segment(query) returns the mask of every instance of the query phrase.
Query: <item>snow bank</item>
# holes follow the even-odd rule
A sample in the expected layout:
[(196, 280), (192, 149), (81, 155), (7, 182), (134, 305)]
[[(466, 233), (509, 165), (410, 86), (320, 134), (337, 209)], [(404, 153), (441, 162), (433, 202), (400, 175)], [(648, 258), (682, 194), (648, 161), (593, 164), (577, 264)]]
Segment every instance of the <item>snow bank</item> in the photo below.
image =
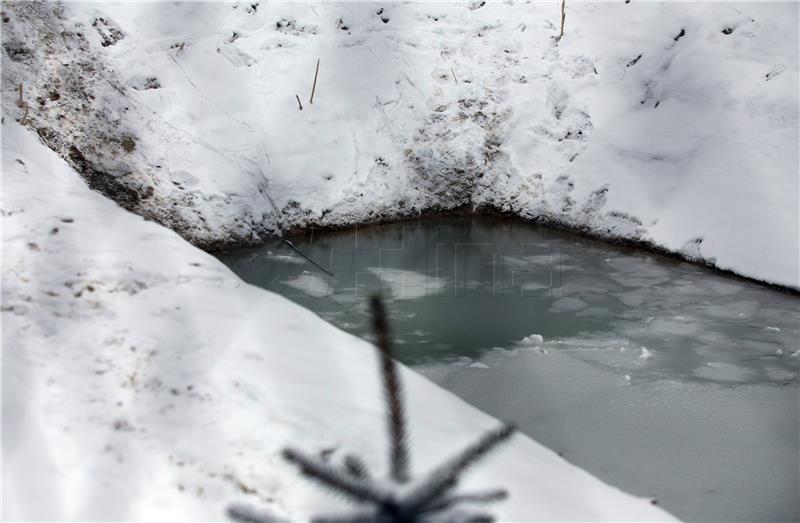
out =
[[(19, 82), (25, 83), (32, 127), (99, 189), (136, 212), (167, 225), (203, 248), (258, 242), (258, 236), (294, 227), (366, 222), (464, 206), (487, 207), (612, 238), (643, 242), (755, 278), (800, 289), (798, 265), (798, 3), (568, 2), (565, 38), (556, 45), (559, 2), (379, 3), (176, 3), (6, 4), (2, 81), (6, 114), (22, 115), (14, 103)], [(317, 58), (321, 65), (314, 104), (308, 101)]]
[[(227, 502), (246, 501), (300, 521), (318, 510), (339, 509), (341, 502), (324, 494), (283, 463), (278, 451), (289, 442), (314, 453), (332, 448), (334, 460), (349, 450), (360, 452), (372, 467), (380, 470), (385, 450), (381, 400), (374, 351), (368, 344), (331, 326), (310, 312), (274, 294), (245, 284), (214, 258), (183, 241), (177, 234), (125, 211), (85, 186), (75, 171), (14, 122), (3, 124), (3, 283), (2, 296), (3, 392), (3, 518), (10, 520), (218, 520)], [(511, 498), (496, 507), (496, 515), (504, 521), (559, 520), (663, 520), (672, 518), (658, 508), (604, 484), (523, 435), (518, 435), (467, 478), (464, 487), (509, 487)], [(497, 422), (414, 373), (402, 369), (409, 396), (415, 470), (422, 471)]]

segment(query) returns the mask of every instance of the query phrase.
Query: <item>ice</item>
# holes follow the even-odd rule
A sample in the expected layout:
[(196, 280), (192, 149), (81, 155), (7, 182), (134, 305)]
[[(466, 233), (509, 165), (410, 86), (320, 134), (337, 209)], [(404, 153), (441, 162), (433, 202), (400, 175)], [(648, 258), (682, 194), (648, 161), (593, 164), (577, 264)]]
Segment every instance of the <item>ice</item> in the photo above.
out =
[(538, 334), (532, 334), (527, 336), (521, 340), (520, 345), (541, 345), (544, 341), (542, 336)]
[(445, 285), (444, 280), (427, 274), (423, 274), (415, 271), (381, 267), (371, 267), (368, 270), (378, 277), (381, 281), (390, 291), (394, 299), (403, 300), (410, 300), (438, 294), (443, 290)]
[(323, 277), (315, 274), (305, 273), (284, 282), (288, 286), (316, 298), (320, 298), (332, 295), (335, 292), (333, 286), (326, 281)]
[(555, 300), (552, 304), (551, 311), (556, 312), (567, 312), (576, 311), (586, 307), (587, 303), (582, 299), (574, 297), (565, 297)]
[(752, 376), (752, 371), (744, 367), (725, 362), (709, 362), (695, 370), (695, 375), (700, 378), (718, 381), (727, 382), (727, 381), (744, 383), (750, 380)]
[(271, 260), (287, 263), (298, 264), (303, 264), (308, 263), (306, 260), (298, 256), (291, 255), (275, 254), (270, 253), (266, 256)]

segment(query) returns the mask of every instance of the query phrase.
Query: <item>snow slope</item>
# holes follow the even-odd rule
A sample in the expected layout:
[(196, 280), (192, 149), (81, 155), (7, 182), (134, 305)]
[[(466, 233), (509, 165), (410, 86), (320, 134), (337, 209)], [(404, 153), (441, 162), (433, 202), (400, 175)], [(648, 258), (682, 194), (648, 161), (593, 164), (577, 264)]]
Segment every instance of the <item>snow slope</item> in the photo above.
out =
[[(508, 2), (331, 3), (321, 2), (160, 3), (6, 4), (3, 65), (4, 109), (19, 118), (23, 110), (14, 106), (20, 81), (31, 99), (30, 125), (99, 189), (136, 212), (170, 226), (191, 241), (206, 248), (257, 242), (259, 236), (299, 226), (335, 226), (462, 207), (495, 209), (612, 238), (643, 242), (755, 278), (800, 289), (798, 211), (798, 2), (727, 3), (568, 2), (565, 39), (555, 42), (560, 2)], [(308, 102), (317, 58), (321, 71), (313, 105)], [(59, 100), (48, 97), (55, 84)]]
[[(380, 470), (385, 450), (382, 407), (374, 351), (367, 343), (336, 329), (310, 312), (274, 294), (245, 284), (213, 257), (190, 245), (173, 232), (125, 211), (87, 187), (77, 173), (20, 126), (7, 120), (3, 126), (3, 241), (2, 320), (3, 520), (220, 520), (229, 501), (244, 501), (300, 521), (318, 510), (341, 509), (341, 501), (325, 495), (282, 462), (278, 452), (288, 443), (315, 452), (333, 448), (333, 460), (350, 451), (359, 451), (373, 468)], [(512, 496), (494, 509), (501, 520), (671, 520), (669, 513), (608, 486), (523, 435), (518, 435), (466, 478), (465, 487), (508, 487)], [(425, 470), (497, 422), (412, 372), (401, 369), (409, 397), (415, 470)]]

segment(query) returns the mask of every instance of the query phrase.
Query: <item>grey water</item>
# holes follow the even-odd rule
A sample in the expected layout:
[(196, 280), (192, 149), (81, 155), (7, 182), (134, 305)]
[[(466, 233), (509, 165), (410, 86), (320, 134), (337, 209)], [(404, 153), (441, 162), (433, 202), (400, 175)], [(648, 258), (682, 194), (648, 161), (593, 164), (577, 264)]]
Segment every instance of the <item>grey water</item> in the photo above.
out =
[(638, 496), (651, 497), (681, 519), (693, 521), (796, 521), (800, 519), (800, 297), (655, 254), (615, 246), (512, 220), (480, 216), (431, 219), (324, 233), (310, 231), (290, 239), (301, 251), (334, 274), (326, 274), (280, 241), (258, 248), (222, 252), (217, 256), (244, 280), (290, 298), (344, 330), (372, 340), (365, 298), (379, 291), (387, 302), (397, 358), (495, 418), (515, 422), (525, 433), (606, 482)]

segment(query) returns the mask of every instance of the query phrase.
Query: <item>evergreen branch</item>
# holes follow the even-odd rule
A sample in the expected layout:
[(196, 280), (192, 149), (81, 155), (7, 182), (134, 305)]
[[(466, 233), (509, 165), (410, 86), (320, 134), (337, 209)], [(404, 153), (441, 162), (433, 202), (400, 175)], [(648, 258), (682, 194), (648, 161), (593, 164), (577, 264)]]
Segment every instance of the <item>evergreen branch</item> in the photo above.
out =
[(373, 327), (377, 337), (384, 391), (384, 395), (387, 403), (389, 432), (391, 449), (390, 454), (390, 468), (392, 478), (399, 483), (403, 483), (409, 480), (409, 459), (406, 441), (407, 424), (403, 405), (402, 388), (397, 371), (397, 367), (391, 353), (388, 323), (383, 303), (379, 296), (373, 296), (370, 301), (373, 320)]
[(314, 479), (336, 491), (358, 502), (370, 502), (380, 504), (390, 501), (390, 496), (376, 485), (360, 481), (347, 476), (330, 466), (291, 448), (283, 450), (283, 455), (286, 460), (298, 466), (302, 473)]
[(378, 520), (375, 515), (374, 511), (363, 511), (365, 512), (360, 512), (349, 514), (315, 517), (311, 519), (311, 523), (376, 523)]
[(498, 489), (485, 492), (455, 495), (449, 496), (437, 501), (432, 502), (425, 506), (423, 511), (429, 513), (438, 512), (452, 507), (461, 503), (491, 503), (501, 501), (508, 497), (508, 492), (503, 489)]
[(344, 466), (345, 472), (354, 478), (361, 480), (370, 479), (369, 471), (367, 466), (361, 458), (353, 454), (347, 454), (344, 459)]
[(268, 513), (254, 509), (246, 505), (235, 504), (228, 507), (226, 511), (227, 516), (233, 520), (240, 523), (285, 523), (285, 520), (274, 516)]
[(452, 488), (457, 484), (459, 476), (467, 469), (479, 461), (498, 445), (510, 437), (516, 429), (513, 425), (505, 425), (487, 433), (475, 443), (441, 466), (431, 473), (428, 479), (423, 482), (410, 493), (403, 501), (404, 505), (408, 504), (414, 511), (419, 511)]

